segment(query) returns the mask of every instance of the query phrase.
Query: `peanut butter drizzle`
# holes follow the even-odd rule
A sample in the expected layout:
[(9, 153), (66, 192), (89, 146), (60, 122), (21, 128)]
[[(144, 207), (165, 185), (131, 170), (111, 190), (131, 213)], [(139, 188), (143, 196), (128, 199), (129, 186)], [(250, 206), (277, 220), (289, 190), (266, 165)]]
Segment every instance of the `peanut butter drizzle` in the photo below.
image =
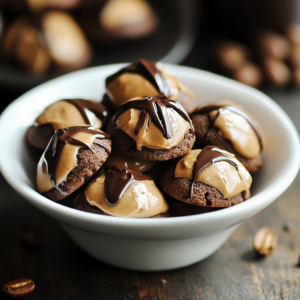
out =
[(149, 127), (152, 122), (157, 126), (167, 140), (172, 137), (172, 128), (169, 115), (166, 109), (171, 108), (177, 112), (184, 120), (188, 122), (191, 132), (195, 132), (191, 121), (188, 115), (181, 105), (174, 101), (170, 100), (165, 97), (153, 97), (146, 97), (141, 100), (135, 100), (129, 101), (121, 105), (113, 117), (113, 121), (112, 121), (114, 125), (119, 116), (126, 111), (130, 109), (138, 109), (142, 111), (137, 122), (134, 132), (137, 135), (143, 126), (145, 121), (146, 116), (148, 113), (149, 117), (147, 123), (146, 130), (148, 131)]
[[(101, 104), (91, 100), (77, 99), (66, 99), (55, 102), (46, 108), (44, 112), (37, 118), (35, 122), (35, 126), (46, 124), (51, 124), (54, 130), (61, 128), (73, 126), (90, 125), (94, 127), (98, 128), (102, 127), (102, 122), (105, 123), (109, 116), (108, 112), (105, 107)], [(74, 109), (70, 106), (67, 105), (72, 105)]]
[(209, 113), (216, 110), (218, 111), (214, 118), (211, 121), (210, 117), (211, 123), (209, 130), (207, 132), (203, 142), (204, 144), (210, 132), (210, 130), (214, 125), (216, 121), (220, 115), (220, 109), (223, 109), (228, 110), (243, 117), (243, 118), (247, 120), (247, 121), (253, 129), (258, 139), (260, 147), (260, 151), (262, 151), (263, 147), (263, 142), (258, 128), (254, 121), (242, 110), (235, 106), (223, 104), (218, 104), (214, 105), (208, 105), (194, 111), (191, 115)]
[[(47, 172), (51, 183), (56, 189), (61, 191), (58, 187), (56, 175), (58, 169), (61, 162), (61, 158), (64, 149), (67, 144), (75, 146), (80, 147), (86, 148), (93, 152), (91, 147), (88, 143), (72, 137), (76, 135), (76, 134), (83, 133), (91, 135), (94, 137), (93, 143), (105, 149), (107, 149), (104, 145), (94, 140), (97, 138), (100, 139), (110, 138), (109, 135), (96, 129), (92, 127), (82, 126), (77, 126), (75, 127), (65, 128), (57, 130), (52, 138), (49, 143), (43, 155), (42, 168), (46, 168), (46, 170), (42, 170)], [(73, 158), (76, 160), (76, 157)]]
[(106, 202), (111, 205), (116, 205), (121, 198), (129, 187), (137, 181), (152, 180), (152, 178), (148, 176), (138, 172), (129, 169), (123, 168), (114, 167), (106, 172), (105, 183), (105, 188)]
[(224, 161), (232, 165), (237, 171), (241, 180), (243, 180), (239, 172), (239, 169), (237, 163), (230, 157), (224, 154), (224, 152), (218, 148), (213, 146), (206, 146), (200, 153), (197, 157), (193, 167), (192, 178), (192, 183), (190, 189), (188, 201), (191, 201), (193, 194), (193, 188), (200, 174), (207, 168), (211, 165), (212, 165), (218, 162)]

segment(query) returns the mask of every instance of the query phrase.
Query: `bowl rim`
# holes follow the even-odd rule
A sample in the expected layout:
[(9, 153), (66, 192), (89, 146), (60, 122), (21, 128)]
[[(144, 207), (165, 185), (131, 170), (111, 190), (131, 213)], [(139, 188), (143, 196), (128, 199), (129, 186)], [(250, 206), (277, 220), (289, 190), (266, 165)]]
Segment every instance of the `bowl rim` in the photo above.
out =
[[(201, 78), (205, 76), (205, 80), (215, 82), (219, 85), (229, 85), (231, 89), (245, 93), (249, 93), (258, 98), (266, 104), (278, 118), (284, 127), (287, 136), (293, 145), (288, 162), (280, 175), (265, 189), (244, 202), (226, 209), (218, 210), (213, 212), (196, 215), (179, 217), (153, 219), (115, 218), (108, 216), (88, 213), (74, 209), (61, 205), (46, 198), (33, 189), (24, 182), (16, 182), (14, 172), (5, 159), (3, 152), (4, 146), (0, 147), (0, 170), (8, 183), (20, 194), (36, 206), (46, 212), (56, 216), (62, 220), (66, 217), (91, 224), (100, 224), (108, 226), (117, 227), (121, 226), (127, 228), (138, 226), (142, 228), (152, 227), (153, 228), (160, 228), (160, 226), (180, 226), (184, 224), (190, 224), (220, 221), (220, 220), (236, 218), (242, 212), (249, 211), (249, 217), (262, 209), (273, 201), (287, 189), (297, 175), (300, 164), (300, 143), (297, 131), (293, 123), (281, 107), (270, 98), (261, 92), (248, 86), (224, 77), (205, 71), (189, 67), (173, 65), (163, 63), (167, 67), (191, 75), (200, 76)], [(5, 109), (0, 117), (0, 137), (7, 128), (7, 122), (9, 118), (19, 104), (25, 102), (30, 95), (37, 93), (46, 88), (66, 79), (70, 80), (79, 76), (84, 76), (92, 72), (101, 72), (124, 66), (124, 63), (120, 64), (113, 64), (89, 68), (63, 75), (40, 85), (30, 90), (15, 100)]]

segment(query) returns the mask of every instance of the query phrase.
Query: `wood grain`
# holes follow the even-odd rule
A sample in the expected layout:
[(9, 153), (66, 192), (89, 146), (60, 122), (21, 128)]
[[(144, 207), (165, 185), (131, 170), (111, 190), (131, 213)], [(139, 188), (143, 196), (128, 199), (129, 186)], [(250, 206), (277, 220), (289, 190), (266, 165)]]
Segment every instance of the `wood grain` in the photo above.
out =
[[(163, 272), (132, 272), (112, 267), (97, 261), (80, 250), (54, 221), (30, 205), (12, 190), (1, 176), (0, 181), (1, 196), (0, 201), (0, 234), (1, 238), (0, 257), (0, 280), (1, 284), (13, 279), (21, 277), (28, 277), (36, 282), (36, 290), (25, 299), (150, 299), (282, 299), (297, 299), (300, 295), (299, 285), (300, 277), (300, 270), (297, 265), (300, 252), (299, 230), (300, 226), (299, 209), (299, 192), (300, 186), (298, 177), (292, 186), (274, 203), (257, 215), (248, 220), (242, 225), (238, 229), (219, 251), (204, 261), (189, 267), (173, 271)], [(256, 231), (263, 226), (271, 227), (276, 231), (279, 237), (278, 246), (272, 254), (264, 259), (257, 257), (252, 248), (252, 238)], [(25, 222), (35, 223), (45, 234), (45, 243), (40, 247), (29, 247), (22, 243), (17, 234), (18, 227)], [(294, 223), (295, 227), (289, 232), (283, 229), (286, 220)]]
[[(56, 222), (32, 206), (11, 189), (0, 174), (0, 286), (11, 280), (23, 277), (32, 279), (36, 284), (36, 290), (25, 298), (28, 300), (47, 299), (63, 300), (68, 299), (76, 300), (83, 299), (112, 299), (123, 300), (130, 299), (156, 300), (175, 299), (208, 300), (217, 299), (222, 300), (235, 299), (244, 300), (265, 299), (269, 300), (286, 299), (300, 299), (300, 269), (298, 265), (298, 259), (300, 252), (300, 237), (299, 233), (300, 225), (300, 178), (299, 174), (291, 186), (278, 200), (258, 214), (248, 220), (238, 228), (228, 241), (213, 255), (207, 259), (190, 267), (168, 272), (132, 272), (112, 267), (97, 261), (86, 254), (74, 244)], [(252, 239), (256, 231), (263, 226), (269, 226), (278, 233), (278, 246), (271, 255), (263, 259), (256, 256), (252, 248)], [(287, 112), (300, 130), (300, 125), (299, 113), (300, 109), (300, 92), (293, 90), (279, 91), (267, 91)], [(37, 248), (27, 246), (20, 241), (17, 232), (19, 226), (27, 222), (35, 224), (43, 231), (45, 238), (44, 244)], [(293, 222), (295, 226), (291, 232), (282, 230), (286, 221)], [(0, 300), (4, 297), (0, 290)]]

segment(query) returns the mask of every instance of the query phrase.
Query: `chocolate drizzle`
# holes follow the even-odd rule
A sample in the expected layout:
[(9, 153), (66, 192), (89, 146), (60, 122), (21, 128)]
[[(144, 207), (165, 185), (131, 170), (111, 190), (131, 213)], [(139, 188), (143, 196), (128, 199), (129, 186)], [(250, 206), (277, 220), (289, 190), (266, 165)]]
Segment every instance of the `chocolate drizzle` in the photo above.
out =
[(218, 162), (225, 161), (234, 166), (238, 173), (241, 179), (242, 179), (239, 172), (238, 166), (234, 160), (229, 156), (228, 156), (222, 152), (219, 148), (212, 146), (206, 146), (200, 153), (197, 157), (193, 167), (192, 178), (192, 183), (190, 189), (188, 201), (191, 201), (193, 194), (193, 187), (199, 176), (203, 171), (211, 165), (216, 163)]
[(261, 136), (258, 128), (254, 121), (242, 110), (237, 107), (229, 105), (215, 104), (217, 105), (211, 105), (205, 106), (199, 109), (196, 109), (191, 115), (191, 116), (195, 114), (202, 114), (207, 113), (207, 114), (213, 111), (218, 110), (218, 111), (216, 115), (210, 123), (211, 125), (204, 138), (203, 144), (206, 140), (209, 135), (210, 130), (214, 125), (217, 119), (220, 115), (220, 109), (223, 109), (228, 110), (232, 112), (241, 116), (246, 119), (253, 129), (254, 130), (259, 141), (260, 147), (260, 151), (262, 151), (263, 147), (262, 137)]
[(81, 99), (66, 99), (60, 101), (66, 101), (74, 105), (79, 111), (84, 119), (86, 123), (92, 125), (92, 121), (89, 116), (89, 111), (93, 113), (100, 119), (104, 122), (104, 120), (108, 118), (108, 112), (107, 110), (102, 104), (87, 100)]
[[(86, 148), (93, 152), (92, 148), (88, 144), (72, 137), (79, 132), (90, 134), (95, 136), (95, 138), (102, 139), (110, 138), (110, 135), (99, 131), (94, 128), (95, 127), (79, 126), (74, 127), (58, 129), (53, 136), (48, 145), (44, 153), (44, 159), (49, 177), (53, 186), (57, 188), (56, 179), (56, 173), (60, 160), (63, 150), (66, 144), (70, 144), (72, 145)], [(94, 143), (107, 150), (105, 146), (99, 143), (95, 139)]]
[(170, 118), (166, 108), (170, 108), (176, 111), (182, 118), (188, 122), (191, 128), (191, 132), (194, 132), (194, 128), (190, 119), (188, 115), (181, 105), (177, 102), (170, 100), (165, 97), (155, 97), (146, 97), (141, 100), (134, 100), (126, 102), (120, 106), (113, 117), (113, 123), (114, 125), (119, 116), (129, 109), (137, 109), (141, 110), (141, 112), (137, 123), (133, 132), (137, 135), (143, 126), (146, 118), (146, 115), (149, 114), (146, 130), (148, 131), (149, 127), (152, 122), (157, 126), (167, 140), (172, 136), (172, 128)]
[(109, 170), (105, 174), (105, 180), (104, 185), (105, 189), (106, 201), (109, 205), (113, 206), (117, 204), (124, 194), (129, 187), (133, 184), (138, 181), (152, 180), (152, 178), (130, 169), (124, 168), (120, 168), (116, 166)]
[[(142, 76), (152, 84), (159, 92), (160, 93), (165, 96), (170, 96), (171, 94), (171, 89), (165, 77), (164, 76), (157, 67), (155, 62), (149, 62), (142, 59), (130, 65), (123, 68), (114, 74), (106, 78), (106, 86), (111, 82), (117, 78), (119, 76), (125, 73), (129, 73), (138, 74)], [(145, 96), (147, 95), (142, 95)]]

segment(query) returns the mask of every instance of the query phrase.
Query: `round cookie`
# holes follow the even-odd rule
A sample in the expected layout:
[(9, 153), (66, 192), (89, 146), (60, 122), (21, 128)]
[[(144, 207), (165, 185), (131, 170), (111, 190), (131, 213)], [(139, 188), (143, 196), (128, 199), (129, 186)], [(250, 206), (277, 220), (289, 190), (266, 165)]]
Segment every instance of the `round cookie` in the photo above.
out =
[[(105, 213), (99, 208), (88, 203), (84, 194), (85, 193), (81, 193), (74, 199), (73, 206), (74, 209), (80, 210), (85, 212), (97, 214), (111, 216), (111, 215)], [(150, 217), (151, 218), (164, 218), (172, 216), (168, 210), (167, 212), (158, 214), (158, 215)]]
[(143, 218), (160, 218), (169, 216), (169, 206), (163, 196), (150, 177), (129, 169), (114, 167), (103, 174), (94, 180), (86, 187), (85, 192), (76, 197), (74, 201), (73, 207), (77, 209), (93, 213), (102, 214), (118, 217)]
[(185, 86), (181, 83), (179, 79), (169, 74), (163, 69), (159, 63), (151, 62), (143, 60), (140, 60), (120, 70), (114, 74), (106, 78), (106, 93), (103, 98), (103, 104), (112, 109), (117, 109), (121, 105), (130, 99), (137, 97), (143, 97), (148, 95), (157, 96), (164, 96), (180, 103), (189, 114), (195, 109), (195, 105), (192, 92)]
[(143, 98), (137, 98), (127, 102), (120, 106), (109, 125), (107, 131), (111, 134), (114, 145), (124, 154), (141, 159), (155, 161), (163, 161), (173, 159), (182, 156), (190, 150), (194, 144), (195, 138), (193, 131), (193, 127), (187, 114), (180, 104), (164, 97), (147, 97)]
[(66, 128), (57, 130), (49, 143), (40, 160), (37, 169), (37, 188), (40, 193), (46, 197), (54, 201), (58, 201), (68, 196), (85, 183), (93, 174), (97, 172), (106, 160), (111, 150), (111, 141), (110, 136), (99, 130), (92, 127), (82, 126)]
[(200, 147), (207, 145), (213, 145), (234, 154), (239, 161), (244, 165), (249, 172), (253, 173), (259, 170), (263, 163), (261, 152), (263, 148), (263, 138), (261, 130), (253, 119), (243, 110), (238, 106), (230, 102), (223, 102), (205, 106), (194, 111), (190, 116), (195, 130), (196, 140)]
[(225, 151), (212, 146), (207, 146), (202, 150), (192, 150), (185, 156), (172, 168), (165, 172), (161, 178), (159, 184), (162, 190), (167, 194), (178, 200), (191, 204), (208, 207), (229, 207), (240, 203), (250, 198), (250, 188), (252, 181), (251, 176), (242, 164), (231, 154)]
[(174, 201), (170, 206), (170, 213), (172, 217), (180, 217), (194, 215), (208, 213), (216, 211), (221, 209), (223, 208), (206, 207), (195, 205), (188, 204), (188, 203), (176, 200), (174, 200)]
[(33, 125), (28, 128), (26, 135), (27, 140), (29, 144), (38, 149), (44, 150), (48, 144), (55, 131), (55, 130), (72, 126), (77, 126), (90, 125), (96, 128), (102, 128), (108, 120), (109, 114), (106, 108), (101, 104), (93, 100), (75, 99), (63, 99), (55, 102), (47, 107), (36, 119)]
[(81, 6), (78, 18), (80, 24), (88, 36), (93, 42), (98, 43), (120, 42), (145, 37), (151, 34), (156, 30), (158, 23), (157, 18), (148, 1), (144, 0), (103, 0), (97, 1), (85, 0)]

